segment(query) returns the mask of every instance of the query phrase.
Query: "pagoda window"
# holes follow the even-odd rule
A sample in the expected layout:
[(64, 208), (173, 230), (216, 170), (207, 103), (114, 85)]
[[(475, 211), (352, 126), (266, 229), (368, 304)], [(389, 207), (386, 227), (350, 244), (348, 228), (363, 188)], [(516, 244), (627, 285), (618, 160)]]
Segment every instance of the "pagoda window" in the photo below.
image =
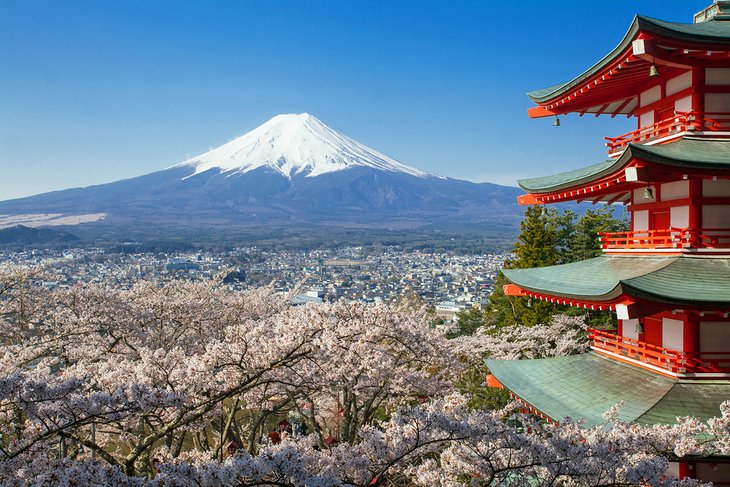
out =
[(730, 229), (730, 206), (726, 205), (704, 205), (702, 208), (702, 214), (703, 228), (708, 229), (718, 230), (725, 229)]
[(730, 85), (730, 68), (707, 68), (705, 72), (705, 84), (708, 86), (726, 86)]
[(657, 85), (640, 93), (640, 107), (645, 107), (660, 100), (661, 98), (661, 86)]
[(684, 206), (678, 206), (670, 208), (670, 222), (669, 226), (673, 228), (689, 228), (689, 206)]
[(632, 228), (634, 232), (638, 231), (647, 230), (649, 229), (649, 210), (642, 210), (640, 211), (634, 211), (632, 214), (633, 226)]
[(730, 93), (705, 93), (705, 108), (708, 113), (722, 113), (724, 114), (730, 112)]
[[(716, 242), (722, 246), (726, 246), (730, 245), (730, 205), (713, 205), (705, 204), (702, 208), (702, 227), (706, 229), (705, 233), (716, 237), (720, 240)], [(725, 199), (730, 203), (730, 180), (724, 179), (713, 180), (705, 178), (702, 182), (702, 196), (705, 198), (712, 198)]]
[[(640, 102), (639, 104), (642, 108), (652, 104), (658, 101), (662, 98), (662, 87), (657, 85), (641, 93), (639, 98)], [(657, 120), (655, 120), (655, 114), (654, 110), (650, 109), (641, 113), (641, 107), (639, 110), (639, 128), (649, 127), (654, 124)]]
[(684, 322), (681, 320), (669, 318), (662, 318), (662, 341), (661, 346), (667, 349), (679, 351), (684, 351), (684, 344), (683, 340), (684, 330)]
[(689, 181), (685, 180), (680, 181), (676, 181), (668, 183), (661, 184), (661, 200), (664, 201), (671, 200), (675, 200), (689, 197)]
[(620, 320), (620, 335), (631, 340), (640, 341), (640, 324), (638, 319), (627, 319), (625, 320)]
[(677, 112), (688, 112), (692, 111), (692, 99), (691, 95), (686, 97), (679, 99), (675, 101), (674, 110)]
[(688, 71), (678, 76), (668, 80), (666, 84), (666, 95), (669, 96), (691, 87), (692, 83), (692, 71)]
[(708, 179), (704, 179), (702, 191), (703, 191), (703, 196), (708, 197), (730, 197), (730, 180), (726, 179), (720, 179), (716, 180)]
[(730, 326), (730, 322), (727, 321), (723, 322), (711, 321), (713, 322), (700, 322), (700, 342), (699, 344), (700, 352), (710, 353), (725, 352), (730, 356), (730, 333), (728, 333), (728, 326)]

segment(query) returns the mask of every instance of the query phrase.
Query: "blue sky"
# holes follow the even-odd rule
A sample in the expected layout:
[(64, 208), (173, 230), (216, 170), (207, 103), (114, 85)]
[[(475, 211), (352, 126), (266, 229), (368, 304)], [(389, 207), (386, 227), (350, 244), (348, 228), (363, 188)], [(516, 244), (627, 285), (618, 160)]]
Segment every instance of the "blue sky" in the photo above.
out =
[(568, 116), (557, 129), (548, 119), (530, 120), (525, 113), (530, 104), (524, 92), (571, 79), (617, 45), (636, 13), (672, 21), (691, 22), (692, 14), (710, 4), (711, 0), (428, 1), (345, 0), (73, 1), (0, 0), (0, 200), (48, 191), (113, 181), (159, 170), (241, 135), (277, 114), (309, 112), (336, 129), (407, 164), (444, 176), (514, 185), (517, 178), (547, 174), (595, 163), (605, 158), (602, 136), (619, 134), (634, 128), (634, 120)]

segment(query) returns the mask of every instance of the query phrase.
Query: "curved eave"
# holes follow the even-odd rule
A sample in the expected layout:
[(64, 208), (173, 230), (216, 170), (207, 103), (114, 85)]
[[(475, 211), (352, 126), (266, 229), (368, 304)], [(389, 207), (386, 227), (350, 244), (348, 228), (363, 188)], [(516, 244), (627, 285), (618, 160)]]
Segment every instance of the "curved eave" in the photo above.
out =
[(730, 304), (730, 258), (709, 258), (685, 256), (675, 260), (669, 265), (652, 273), (621, 281), (621, 288), (625, 294), (638, 298), (654, 302), (692, 306), (697, 306), (708, 309), (726, 309)]
[(730, 170), (730, 139), (712, 139), (696, 137), (684, 137), (678, 141), (661, 145), (652, 145), (630, 144), (627, 150), (629, 157), (652, 163), (690, 169)]
[(659, 257), (638, 258), (619, 256), (600, 256), (592, 259), (554, 266), (528, 269), (504, 269), (502, 272), (509, 281), (523, 289), (545, 295), (577, 300), (588, 300), (594, 302), (612, 302), (622, 297), (621, 281), (645, 275), (671, 264), (675, 258)]
[(620, 157), (580, 169), (537, 178), (518, 180), (518, 185), (527, 192), (538, 195), (548, 195), (554, 193), (580, 189), (603, 180), (623, 176), (623, 170), (638, 160), (660, 165), (671, 166), (679, 169), (698, 170), (721, 170), (730, 171), (730, 140), (685, 137), (677, 141), (662, 145), (652, 145), (630, 144)]
[(730, 381), (719, 380), (685, 381), (669, 378), (589, 352), (579, 355), (528, 360), (486, 360), (485, 363), (497, 380), (528, 404), (554, 420), (561, 420), (566, 417), (585, 419), (588, 426), (604, 425), (603, 413), (618, 403), (623, 403), (618, 416), (622, 421), (633, 421), (647, 425), (676, 423), (676, 416), (692, 416), (705, 420), (718, 415), (720, 406), (730, 393)]
[(559, 191), (573, 189), (609, 176), (615, 174), (626, 166), (629, 159), (625, 159), (626, 152), (620, 158), (606, 161), (575, 170), (542, 177), (519, 180), (517, 182), (520, 187), (529, 193), (538, 194), (547, 194)]
[(717, 21), (698, 24), (687, 24), (667, 22), (642, 16), (636, 16), (622, 40), (611, 52), (586, 71), (570, 81), (527, 93), (530, 100), (539, 105), (544, 105), (568, 93), (586, 82), (623, 56), (631, 47), (632, 42), (637, 39), (640, 33), (649, 33), (667, 39), (704, 45), (730, 45), (730, 22)]
[(503, 269), (503, 273), (510, 282), (522, 289), (540, 296), (563, 298), (580, 302), (611, 303), (636, 299), (659, 303), (714, 309), (724, 309), (730, 305), (730, 258), (686, 257), (602, 256), (584, 261), (548, 267), (528, 269)]

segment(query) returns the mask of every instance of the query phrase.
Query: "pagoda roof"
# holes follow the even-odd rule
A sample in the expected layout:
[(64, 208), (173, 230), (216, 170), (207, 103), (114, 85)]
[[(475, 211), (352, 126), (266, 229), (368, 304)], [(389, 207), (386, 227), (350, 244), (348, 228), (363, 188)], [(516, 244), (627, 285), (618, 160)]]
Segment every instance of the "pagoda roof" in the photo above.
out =
[(665, 39), (704, 46), (721, 45), (730, 46), (730, 22), (718, 20), (690, 24), (669, 22), (642, 16), (636, 16), (630, 26), (626, 34), (616, 48), (586, 71), (569, 81), (527, 93), (529, 97), (535, 103), (544, 104), (583, 85), (587, 81), (607, 68), (618, 58), (623, 56), (632, 46), (632, 42), (642, 33), (652, 34)]
[(566, 417), (585, 420), (588, 426), (606, 424), (602, 414), (618, 403), (623, 403), (618, 417), (624, 421), (649, 425), (675, 423), (677, 416), (694, 416), (702, 421), (719, 415), (719, 405), (730, 396), (730, 380), (685, 380), (670, 378), (630, 365), (607, 358), (594, 352), (584, 354), (542, 359), (520, 360), (485, 360), (486, 364), (492, 374), (507, 388), (531, 406), (555, 420), (560, 420)]
[(658, 145), (648, 145), (631, 143), (620, 157), (575, 170), (542, 177), (518, 180), (519, 186), (529, 192), (538, 194), (555, 192), (587, 184), (615, 173), (619, 171), (636, 159), (658, 164), (687, 169), (706, 170), (730, 170), (730, 139), (705, 138), (685, 136), (674, 142)]
[(716, 257), (670, 256), (604, 255), (592, 259), (554, 266), (528, 269), (502, 269), (506, 278), (521, 288), (538, 294), (592, 302), (615, 302), (628, 296), (654, 302), (676, 305), (704, 306), (714, 308), (730, 304), (730, 258)]

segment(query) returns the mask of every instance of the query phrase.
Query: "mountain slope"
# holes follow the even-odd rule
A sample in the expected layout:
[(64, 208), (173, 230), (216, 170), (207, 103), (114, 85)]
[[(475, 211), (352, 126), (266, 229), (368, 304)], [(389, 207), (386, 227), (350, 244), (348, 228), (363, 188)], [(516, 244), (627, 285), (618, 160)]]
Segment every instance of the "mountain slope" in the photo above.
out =
[(218, 148), (164, 170), (138, 177), (101, 185), (54, 192), (0, 203), (0, 214), (59, 213), (66, 215), (105, 213), (104, 225), (132, 224), (137, 226), (176, 225), (180, 226), (241, 228), (271, 225), (280, 226), (332, 225), (348, 227), (394, 228), (480, 223), (516, 225), (522, 213), (516, 202), (517, 188), (438, 177), (404, 165), (335, 131), (309, 114), (278, 116), (254, 130)]

